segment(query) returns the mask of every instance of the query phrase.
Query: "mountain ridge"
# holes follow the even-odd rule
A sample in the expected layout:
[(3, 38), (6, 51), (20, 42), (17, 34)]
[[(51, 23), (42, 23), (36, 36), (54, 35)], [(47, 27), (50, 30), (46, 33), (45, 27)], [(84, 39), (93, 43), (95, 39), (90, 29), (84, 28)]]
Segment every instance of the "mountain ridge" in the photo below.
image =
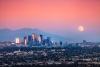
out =
[(18, 37), (22, 39), (25, 37), (23, 36), (27, 36), (33, 34), (31, 33), (41, 34), (45, 36), (43, 37), (51, 37), (52, 40), (57, 41), (65, 41), (67, 39), (61, 36), (49, 33), (42, 31), (38, 29), (26, 28), (22, 28), (20, 29), (13, 30), (9, 29), (0, 29), (0, 41), (14, 41), (16, 37)]

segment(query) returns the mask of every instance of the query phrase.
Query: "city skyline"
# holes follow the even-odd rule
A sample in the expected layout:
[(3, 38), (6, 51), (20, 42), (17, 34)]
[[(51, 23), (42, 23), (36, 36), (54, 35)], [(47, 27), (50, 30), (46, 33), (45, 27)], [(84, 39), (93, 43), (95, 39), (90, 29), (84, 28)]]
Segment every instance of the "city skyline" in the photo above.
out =
[[(100, 14), (100, 1), (98, 0), (91, 0), (93, 1), (87, 0), (70, 0), (72, 1), (64, 0), (45, 0), (12, 0), (8, 0), (10, 1), (4, 0), (0, 0), (0, 29), (6, 28), (16, 30), (16, 29), (27, 28), (34, 28), (42, 30), (47, 32), (56, 34), (62, 36), (66, 38), (69, 38), (78, 40), (82, 39), (80, 40), (86, 39), (92, 41), (99, 41), (100, 39), (100, 29), (99, 31), (100, 23), (100, 18), (99, 20)], [(84, 31), (81, 30), (85, 29), (84, 30)]]

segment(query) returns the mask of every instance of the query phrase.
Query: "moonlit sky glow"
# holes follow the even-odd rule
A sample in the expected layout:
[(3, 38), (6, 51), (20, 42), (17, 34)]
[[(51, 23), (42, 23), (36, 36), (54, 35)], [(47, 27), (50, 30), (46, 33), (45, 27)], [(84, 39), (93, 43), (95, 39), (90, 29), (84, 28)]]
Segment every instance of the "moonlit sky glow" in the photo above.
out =
[[(57, 33), (59, 35), (64, 35), (64, 37), (68, 37), (66, 36), (70, 34), (70, 33), (74, 33), (71, 35), (75, 36), (77, 36), (76, 35), (80, 37), (81, 36), (91, 36), (94, 37), (89, 39), (94, 39), (92, 38), (99, 40), (98, 38), (95, 38), (100, 36), (100, 4), (100, 0), (0, 0), (0, 28), (7, 28), (15, 30), (15, 29), (26, 28), (35, 28), (48, 32), (53, 33)], [(79, 26), (80, 25), (84, 26), (85, 30), (84, 32), (80, 33), (78, 29), (77, 29)], [(89, 33), (93, 33), (90, 35), (89, 34)]]
[(80, 32), (86, 31), (85, 30), (83, 26), (79, 26), (78, 29)]

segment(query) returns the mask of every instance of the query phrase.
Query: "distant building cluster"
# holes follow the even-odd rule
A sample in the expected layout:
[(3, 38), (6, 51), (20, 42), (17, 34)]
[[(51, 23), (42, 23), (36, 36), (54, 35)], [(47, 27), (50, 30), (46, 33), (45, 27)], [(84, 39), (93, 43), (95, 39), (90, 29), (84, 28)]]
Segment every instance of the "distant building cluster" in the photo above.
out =
[(0, 48), (9, 46), (13, 47), (11, 46), (16, 46), (21, 47), (19, 46), (24, 47), (44, 47), (48, 48), (51, 47), (49, 48), (54, 47), (83, 47), (81, 48), (88, 47), (90, 48), (95, 47), (100, 47), (100, 42), (89, 42), (85, 40), (84, 40), (81, 42), (75, 42), (77, 43), (73, 42), (70, 43), (66, 41), (65, 42), (59, 41), (53, 41), (52, 38), (47, 36), (47, 37), (41, 34), (32, 33), (31, 35), (23, 36), (23, 38), (19, 37), (16, 37), (15, 40), (9, 41), (0, 41)]
[(22, 43), (22, 45), (31, 47), (38, 46), (49, 46), (47, 47), (54, 46), (59, 46), (57, 45), (61, 46), (62, 45), (62, 41), (61, 41), (58, 43), (50, 40), (52, 39), (49, 37), (44, 38), (44, 36), (43, 35), (39, 35), (35, 33), (32, 33), (32, 35), (24, 36), (23, 40), (19, 39), (21, 38), (16, 38), (15, 43), (19, 45), (21, 45)]

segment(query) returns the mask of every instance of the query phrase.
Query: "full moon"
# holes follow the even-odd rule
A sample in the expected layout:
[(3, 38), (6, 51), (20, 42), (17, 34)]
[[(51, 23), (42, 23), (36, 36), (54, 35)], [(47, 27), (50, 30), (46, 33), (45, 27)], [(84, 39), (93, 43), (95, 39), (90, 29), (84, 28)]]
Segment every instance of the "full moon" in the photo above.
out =
[(78, 29), (81, 33), (82, 32), (84, 31), (84, 27), (83, 26), (79, 26)]

